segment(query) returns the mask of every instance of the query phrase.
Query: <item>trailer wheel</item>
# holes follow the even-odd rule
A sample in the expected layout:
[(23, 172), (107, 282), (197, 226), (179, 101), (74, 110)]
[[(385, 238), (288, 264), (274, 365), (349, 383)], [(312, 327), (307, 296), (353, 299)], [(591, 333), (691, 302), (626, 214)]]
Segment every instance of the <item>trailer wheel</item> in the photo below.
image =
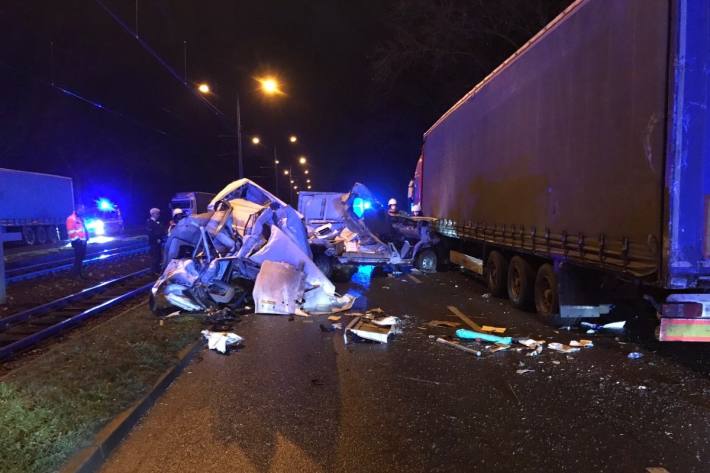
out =
[(425, 273), (435, 273), (437, 269), (438, 262), (437, 255), (430, 247), (419, 252), (416, 258), (415, 263), (416, 268)]
[(557, 279), (551, 264), (545, 263), (538, 269), (535, 281), (535, 288), (534, 292), (535, 306), (538, 314), (548, 320), (553, 321), (557, 318), (559, 310), (559, 296)]
[(514, 256), (511, 260), (509, 265), (507, 279), (507, 291), (511, 304), (518, 309), (529, 310), (533, 305), (534, 299), (535, 273), (531, 265), (526, 260), (519, 256)]
[(42, 226), (35, 227), (36, 240), (37, 244), (42, 245), (46, 244), (48, 240), (48, 237), (46, 228)]
[(28, 245), (34, 245), (36, 241), (36, 236), (33, 227), (27, 226), (23, 226), (21, 230), (23, 241)]
[(506, 257), (501, 253), (497, 251), (492, 251), (489, 255), (486, 262), (486, 279), (489, 291), (495, 297), (505, 298), (507, 291), (507, 280), (508, 262)]
[(48, 238), (48, 242), (51, 243), (55, 243), (58, 241), (58, 237), (57, 230), (56, 226), (50, 226), (46, 227)]

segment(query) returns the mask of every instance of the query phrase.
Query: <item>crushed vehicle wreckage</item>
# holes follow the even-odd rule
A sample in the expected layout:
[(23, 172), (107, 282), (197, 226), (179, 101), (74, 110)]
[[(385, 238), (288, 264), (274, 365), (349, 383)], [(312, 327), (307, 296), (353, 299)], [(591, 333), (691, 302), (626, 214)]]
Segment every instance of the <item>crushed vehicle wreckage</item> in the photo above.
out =
[(348, 193), (326, 192), (299, 192), (299, 212), (303, 215), (314, 260), (329, 278), (334, 269), (348, 267), (353, 271), (356, 265), (386, 265), (391, 267), (414, 266), (425, 272), (434, 272), (437, 267), (437, 247), (439, 238), (432, 229), (433, 219), (425, 217), (391, 216), (387, 214), (384, 206), (376, 200), (367, 187), (357, 182)]
[(240, 179), (226, 186), (211, 202), (207, 213), (192, 215), (180, 221), (171, 232), (165, 247), (165, 269), (151, 290), (150, 303), (152, 312), (159, 313), (177, 308), (190, 312), (216, 313), (244, 308), (253, 296), (256, 312), (276, 314), (305, 314), (337, 312), (350, 309), (354, 301), (354, 296), (337, 294), (334, 285), (313, 261), (306, 228), (300, 213), (249, 179)]

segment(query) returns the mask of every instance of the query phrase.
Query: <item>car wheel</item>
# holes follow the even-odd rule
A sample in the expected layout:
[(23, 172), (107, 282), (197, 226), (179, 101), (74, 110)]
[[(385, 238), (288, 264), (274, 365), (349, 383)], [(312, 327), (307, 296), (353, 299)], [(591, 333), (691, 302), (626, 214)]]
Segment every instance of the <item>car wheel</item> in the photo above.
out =
[(433, 273), (437, 271), (438, 260), (436, 252), (429, 248), (423, 250), (419, 252), (416, 258), (415, 263), (416, 268), (425, 273)]
[(511, 260), (509, 265), (507, 279), (507, 289), (508, 297), (512, 305), (518, 309), (527, 310), (533, 307), (534, 297), (535, 272), (530, 264), (526, 260), (519, 256), (514, 256)]
[(23, 226), (21, 230), (23, 241), (28, 245), (34, 245), (36, 242), (36, 235), (33, 227), (27, 226)]
[(547, 263), (540, 266), (537, 272), (535, 280), (534, 296), (536, 311), (541, 317), (552, 323), (558, 323), (559, 316), (559, 292), (556, 275), (551, 264)]
[(486, 270), (486, 279), (489, 292), (496, 297), (505, 298), (507, 294), (507, 274), (508, 262), (506, 257), (501, 253), (497, 251), (492, 251), (487, 258), (485, 272)]

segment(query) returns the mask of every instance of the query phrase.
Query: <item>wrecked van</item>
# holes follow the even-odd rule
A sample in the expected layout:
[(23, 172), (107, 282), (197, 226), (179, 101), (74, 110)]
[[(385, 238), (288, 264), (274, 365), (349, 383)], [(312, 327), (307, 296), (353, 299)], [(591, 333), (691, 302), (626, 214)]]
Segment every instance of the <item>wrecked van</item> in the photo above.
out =
[(388, 216), (384, 206), (377, 201), (366, 186), (357, 182), (348, 193), (328, 192), (299, 192), (298, 210), (303, 216), (308, 232), (308, 239), (314, 260), (326, 275), (331, 275), (335, 269), (354, 268), (358, 265), (377, 265), (397, 268), (413, 266), (424, 272), (436, 272), (439, 260), (437, 251), (439, 238), (430, 226), (434, 220), (426, 217)]

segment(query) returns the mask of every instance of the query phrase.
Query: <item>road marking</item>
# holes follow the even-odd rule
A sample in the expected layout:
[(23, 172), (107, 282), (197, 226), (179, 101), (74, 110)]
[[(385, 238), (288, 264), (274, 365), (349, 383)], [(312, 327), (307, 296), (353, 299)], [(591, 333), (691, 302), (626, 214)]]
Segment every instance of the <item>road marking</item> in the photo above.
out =
[(418, 284), (420, 284), (423, 282), (412, 274), (409, 274), (408, 277), (409, 279)]

